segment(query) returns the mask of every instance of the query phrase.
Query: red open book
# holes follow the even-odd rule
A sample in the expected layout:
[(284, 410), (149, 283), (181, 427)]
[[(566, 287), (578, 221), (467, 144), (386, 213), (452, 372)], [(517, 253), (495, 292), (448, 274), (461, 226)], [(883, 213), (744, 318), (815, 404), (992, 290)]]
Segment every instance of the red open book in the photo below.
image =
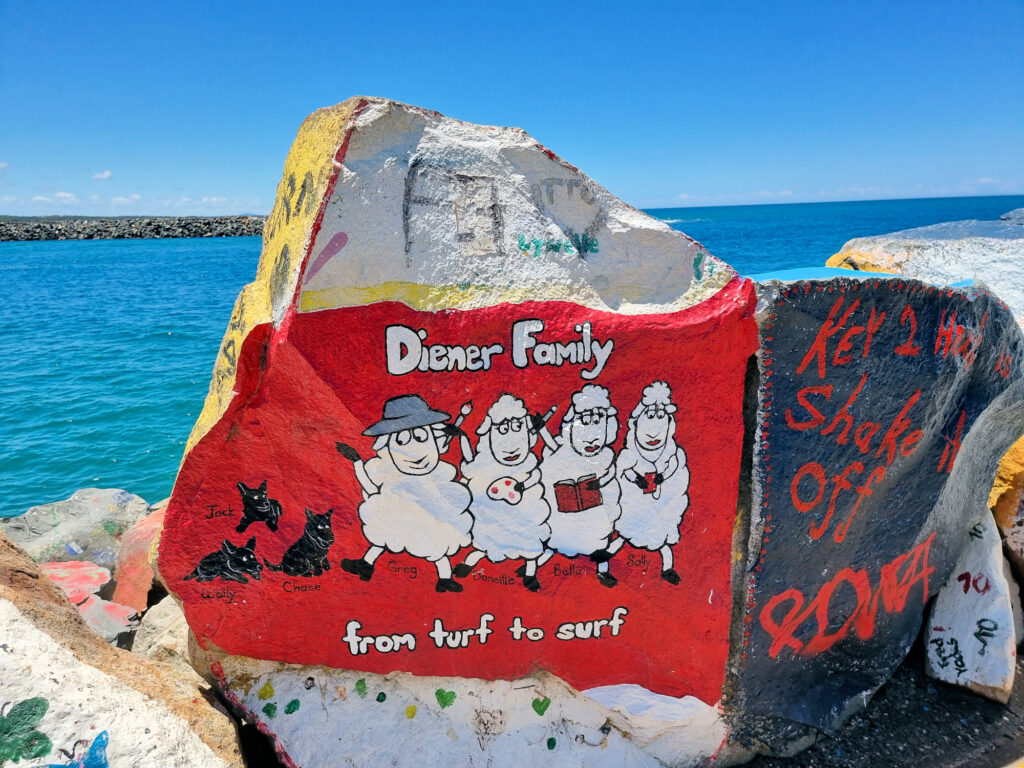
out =
[(556, 504), (559, 512), (578, 512), (598, 506), (603, 503), (603, 498), (599, 487), (596, 487), (596, 475), (590, 474), (575, 480), (565, 480), (556, 482), (554, 486)]

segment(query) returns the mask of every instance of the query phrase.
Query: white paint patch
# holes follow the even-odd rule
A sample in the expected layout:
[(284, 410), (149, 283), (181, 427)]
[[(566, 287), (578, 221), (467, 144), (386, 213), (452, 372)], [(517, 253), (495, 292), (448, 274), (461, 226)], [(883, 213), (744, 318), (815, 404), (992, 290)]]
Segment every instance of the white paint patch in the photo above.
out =
[[(721, 288), (736, 272), (669, 225), (627, 205), (577, 169), (552, 156), (523, 130), (470, 124), (395, 102), (371, 99), (358, 118), (303, 281), (303, 306), (321, 309), (358, 304), (364, 288), (370, 296), (394, 294), (394, 284), (468, 291), (459, 307), (492, 305), (515, 295), (574, 301), (593, 308), (631, 313), (672, 311), (699, 302)], [(347, 246), (330, 257), (328, 245), (344, 232)]]
[(962, 686), (1004, 703), (1008, 700), (1015, 676), (1017, 634), (1012, 595), (1018, 591), (1003, 556), (1001, 541), (994, 521), (986, 509), (985, 515), (964, 534), (968, 539), (948, 581), (938, 593), (930, 615), (926, 643), (927, 669), (930, 675), (940, 680)]
[(609, 709), (620, 712), (627, 716), (632, 739), (646, 751), (668, 765), (692, 765), (699, 764), (718, 749), (725, 739), (727, 728), (717, 707), (713, 707), (692, 696), (676, 698), (656, 693), (638, 685), (623, 684), (595, 688), (582, 692), (588, 697), (598, 702)]
[[(637, 686), (613, 686), (583, 695), (550, 676), (501, 681), (413, 676), (402, 672), (383, 675), (293, 665), (229, 656), (221, 662), (229, 690), (262, 726), (275, 736), (280, 747), (299, 768), (330, 768), (354, 760), (358, 765), (422, 766), (428, 754), (430, 765), (569, 766), (646, 768), (702, 765), (721, 745), (726, 729), (716, 709), (691, 698), (673, 699), (646, 692)], [(611, 711), (596, 697), (615, 703), (620, 711)]]
[(109, 734), (108, 761), (111, 768), (219, 768), (228, 765), (194, 734), (187, 722), (112, 676), (81, 662), (66, 648), (38, 629), (9, 601), (0, 599), (0, 677), (3, 701), (17, 702), (41, 696), (50, 703), (45, 715), (35, 727), (53, 742), (53, 752), (45, 757), (6, 764), (12, 766), (32, 766), (51, 763), (66, 764), (68, 759), (57, 751), (62, 748), (70, 752), (80, 739), (92, 743), (104, 730)]

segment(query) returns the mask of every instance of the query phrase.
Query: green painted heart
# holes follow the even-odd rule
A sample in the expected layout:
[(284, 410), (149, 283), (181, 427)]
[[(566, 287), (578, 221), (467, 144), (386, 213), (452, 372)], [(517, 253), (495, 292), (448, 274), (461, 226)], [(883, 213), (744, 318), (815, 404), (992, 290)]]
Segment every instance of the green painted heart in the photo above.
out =
[(452, 705), (456, 698), (456, 692), (438, 688), (435, 692), (435, 696), (439, 704), (442, 709), (446, 708)]
[(538, 715), (543, 716), (551, 704), (550, 698), (546, 697), (542, 698), (535, 698), (532, 702), (532, 707)]

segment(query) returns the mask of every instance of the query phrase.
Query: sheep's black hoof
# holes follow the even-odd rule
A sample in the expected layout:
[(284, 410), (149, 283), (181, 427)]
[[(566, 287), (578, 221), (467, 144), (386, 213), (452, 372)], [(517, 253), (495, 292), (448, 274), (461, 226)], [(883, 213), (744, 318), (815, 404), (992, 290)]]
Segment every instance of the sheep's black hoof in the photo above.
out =
[(472, 571), (472, 566), (465, 563), (460, 563), (453, 567), (453, 573), (455, 577), (462, 578), (469, 576)]
[(369, 581), (374, 573), (374, 565), (361, 558), (359, 559), (342, 559), (340, 564), (342, 569), (349, 573), (357, 575), (362, 581)]
[(531, 592), (537, 592), (541, 586), (539, 581), (536, 576), (528, 576), (524, 575), (522, 579), (523, 586)]
[(515, 575), (519, 577), (524, 577), (526, 574), (526, 565), (524, 564), (518, 567), (515, 571)]
[(610, 588), (618, 585), (618, 581), (611, 573), (605, 572), (598, 572), (597, 575), (598, 580), (602, 585)]
[(668, 569), (661, 572), (661, 578), (670, 583), (674, 585), (678, 585), (681, 581), (680, 577), (677, 572), (673, 569)]
[(463, 586), (451, 578), (443, 578), (438, 580), (435, 586), (435, 591), (439, 593), (446, 592), (459, 592), (463, 591)]
[(592, 552), (589, 556), (590, 560), (596, 563), (604, 563), (609, 561), (615, 556), (608, 549), (604, 548)]

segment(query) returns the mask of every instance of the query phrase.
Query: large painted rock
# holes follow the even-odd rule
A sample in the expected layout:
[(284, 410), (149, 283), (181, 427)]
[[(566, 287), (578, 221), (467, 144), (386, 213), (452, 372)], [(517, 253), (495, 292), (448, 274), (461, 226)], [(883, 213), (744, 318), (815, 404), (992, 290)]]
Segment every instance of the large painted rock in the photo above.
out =
[(858, 238), (849, 241), (827, 261), (827, 266), (869, 271), (895, 273), (939, 284), (951, 284), (965, 280), (980, 280), (1006, 302), (1019, 322), (1024, 323), (1024, 220), (1011, 212), (997, 221), (954, 221), (881, 235)]
[[(749, 359), (756, 349), (753, 287), (692, 240), (623, 203), (518, 129), (475, 126), (393, 102), (362, 98), (313, 114), (298, 133), (268, 226), (256, 281), (240, 295), (215, 371), (209, 398), (188, 445), (170, 502), (159, 548), (159, 574), (180, 600), (200, 643), (238, 657), (373, 673), (514, 681), (543, 668), (577, 690), (633, 685), (655, 697), (691, 697), (710, 708), (721, 698), (729, 646), (732, 545), (744, 433), (742, 402)], [(482, 749), (475, 740), (458, 742), (463, 761)], [(385, 749), (415, 751), (396, 740)]]
[(33, 507), (19, 517), (2, 519), (0, 530), (26, 551), (38, 562), (48, 562), (78, 560), (92, 562), (113, 572), (122, 534), (145, 515), (149, 508), (144, 499), (123, 490), (87, 488), (77, 491), (66, 500)]
[(167, 666), (111, 647), (89, 630), (61, 591), (46, 578), (27, 555), (0, 533), (0, 680), (4, 703), (0, 716), (0, 763), (11, 766), (63, 765), (96, 768), (218, 768), (242, 766), (234, 721), (207, 700), (212, 694)]
[[(1002, 215), (999, 221), (956, 221), (882, 235), (852, 239), (827, 261), (827, 266), (858, 270), (893, 273), (938, 284), (949, 284), (972, 279), (981, 281), (1007, 302), (1019, 324), (1024, 325), (1024, 218), (1018, 209)], [(1018, 517), (1024, 485), (1024, 435), (1009, 450), (1000, 463), (990, 494), (989, 503), (1004, 534), (1009, 535), (1015, 524), (1024, 524)], [(1024, 561), (1024, 548), (1016, 540), (1010, 544), (1013, 556)], [(1011, 365), (1013, 361), (1001, 360), (1002, 364)]]
[(1024, 428), (1024, 339), (1007, 307), (987, 292), (974, 287), (940, 288), (915, 281), (864, 275), (859, 278), (766, 283), (762, 290), (760, 371), (743, 635), (738, 640), (727, 708), (736, 713), (735, 741), (757, 749), (783, 750), (802, 733), (833, 730), (864, 703), (900, 663), (918, 633), (925, 604), (950, 575), (976, 511), (984, 507), (998, 459)]
[(1020, 614), (1019, 591), (1003, 556), (1001, 540), (996, 526), (987, 511), (964, 535), (967, 539), (950, 577), (939, 592), (931, 610), (926, 631), (926, 661), (929, 674), (942, 681), (962, 686), (1006, 704), (1013, 688), (1016, 667), (1016, 648), (1021, 637), (1020, 626), (1015, 626)]

